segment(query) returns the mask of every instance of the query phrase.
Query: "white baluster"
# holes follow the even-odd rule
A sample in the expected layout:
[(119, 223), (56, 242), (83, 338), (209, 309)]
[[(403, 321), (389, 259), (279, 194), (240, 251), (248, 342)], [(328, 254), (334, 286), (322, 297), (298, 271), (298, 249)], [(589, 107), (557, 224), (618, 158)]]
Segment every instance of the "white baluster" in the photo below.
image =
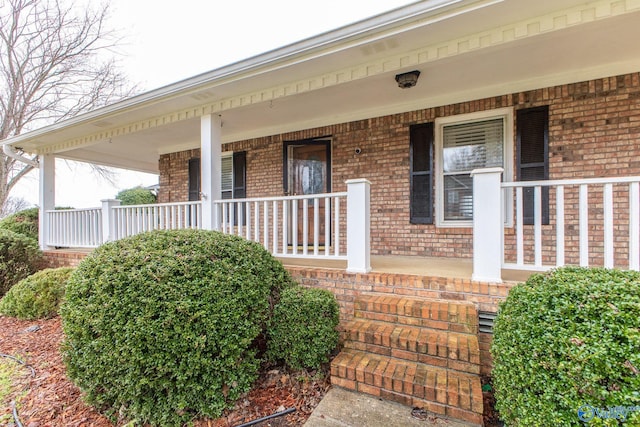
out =
[(556, 266), (560, 267), (565, 265), (565, 221), (564, 198), (564, 186), (559, 185), (556, 190)]

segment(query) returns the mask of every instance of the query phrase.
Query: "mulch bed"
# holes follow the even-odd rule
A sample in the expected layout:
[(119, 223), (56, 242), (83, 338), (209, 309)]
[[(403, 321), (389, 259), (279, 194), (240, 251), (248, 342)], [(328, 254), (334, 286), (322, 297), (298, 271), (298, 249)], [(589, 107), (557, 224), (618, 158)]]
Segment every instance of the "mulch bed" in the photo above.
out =
[(495, 404), (496, 402), (491, 381), (491, 377), (487, 375), (481, 376), (483, 400), (483, 407), (484, 411), (483, 416), (484, 427), (501, 427), (505, 424), (499, 419), (499, 413), (495, 409)]
[[(38, 321), (23, 321), (0, 316), (0, 353), (18, 357), (34, 368), (35, 377), (25, 368), (25, 375), (20, 378), (19, 388), (28, 391), (19, 399), (18, 410), (19, 419), (25, 427), (89, 426), (96, 427), (111, 427), (115, 425), (82, 401), (80, 391), (66, 376), (59, 348), (62, 337), (60, 318)], [(295, 407), (297, 412), (261, 423), (262, 426), (285, 427), (303, 425), (322, 398), (330, 386), (326, 372), (311, 376), (288, 372), (282, 368), (275, 368), (262, 373), (251, 392), (237, 402), (234, 409), (226, 412), (221, 419), (213, 420), (200, 420), (194, 424), (199, 427), (231, 427), (273, 414), (284, 409)], [(11, 414), (11, 406), (5, 404), (0, 409), (0, 414)]]
[[(0, 316), (0, 353), (17, 357), (35, 369), (35, 376), (25, 367), (16, 387), (27, 392), (19, 399), (18, 411), (20, 420), (25, 427), (89, 427), (114, 427), (109, 420), (82, 401), (80, 391), (66, 376), (59, 348), (62, 337), (60, 318), (37, 321), (26, 321)], [(234, 409), (225, 412), (222, 418), (214, 420), (200, 420), (195, 423), (195, 427), (233, 427), (290, 408), (296, 408), (296, 412), (264, 422), (258, 426), (285, 427), (302, 426), (330, 387), (329, 377), (326, 371), (309, 375), (289, 372), (282, 368), (273, 368), (262, 373), (251, 391), (237, 402)], [(495, 401), (491, 388), (482, 391), (485, 411), (484, 422), (487, 427), (503, 426), (493, 408)], [(8, 402), (1, 402), (0, 415), (12, 413)], [(483, 385), (490, 384), (490, 377), (482, 377)]]

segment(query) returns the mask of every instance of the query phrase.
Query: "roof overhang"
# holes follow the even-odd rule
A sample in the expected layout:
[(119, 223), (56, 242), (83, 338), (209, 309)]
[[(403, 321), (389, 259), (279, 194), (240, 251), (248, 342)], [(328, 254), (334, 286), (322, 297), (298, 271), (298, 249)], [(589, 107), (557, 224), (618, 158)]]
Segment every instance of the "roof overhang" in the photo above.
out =
[[(600, 0), (589, 3), (577, 0), (430, 0), (412, 4), (345, 27), (136, 96), (86, 114), (9, 139), (5, 142), (30, 153), (49, 154), (76, 160), (149, 172), (157, 172), (159, 154), (200, 147), (200, 116), (210, 114), (222, 115), (223, 141), (228, 142), (339, 123), (590, 79), (640, 71), (640, 0)], [(399, 89), (394, 78), (396, 74), (416, 69), (422, 72), (418, 84), (411, 89)]]

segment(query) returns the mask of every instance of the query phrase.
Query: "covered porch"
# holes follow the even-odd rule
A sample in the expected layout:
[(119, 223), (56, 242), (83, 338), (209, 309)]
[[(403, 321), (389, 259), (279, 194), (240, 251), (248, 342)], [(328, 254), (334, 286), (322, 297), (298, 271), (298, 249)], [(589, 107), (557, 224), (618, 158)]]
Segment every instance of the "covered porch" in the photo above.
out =
[[(44, 249), (63, 248), (94, 248), (106, 242), (157, 229), (208, 229), (236, 235), (258, 242), (288, 266), (335, 269), (353, 273), (406, 274), (449, 278), (491, 283), (511, 282), (525, 280), (532, 273), (566, 265), (594, 266), (638, 270), (640, 265), (640, 176), (520, 182), (501, 182), (501, 168), (473, 170), (473, 187), (472, 256), (443, 258), (371, 254), (371, 216), (370, 183), (365, 179), (348, 180), (346, 192), (281, 197), (251, 198), (128, 206), (120, 206), (118, 200), (105, 200), (98, 209), (47, 210), (41, 219), (41, 243)], [(206, 210), (211, 217), (208, 222), (204, 217)]]

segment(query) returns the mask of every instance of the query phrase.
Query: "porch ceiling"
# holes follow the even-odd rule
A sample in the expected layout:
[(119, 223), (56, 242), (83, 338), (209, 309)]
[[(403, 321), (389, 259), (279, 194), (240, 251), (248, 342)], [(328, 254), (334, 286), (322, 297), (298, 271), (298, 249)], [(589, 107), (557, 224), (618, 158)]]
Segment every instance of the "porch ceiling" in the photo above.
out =
[[(640, 2), (636, 0), (603, 0), (587, 4), (580, 0), (432, 1), (418, 3), (311, 39), (168, 86), (62, 123), (13, 138), (7, 142), (32, 153), (54, 153), (61, 157), (156, 173), (159, 154), (199, 147), (200, 115), (221, 114), (223, 123), (223, 141), (227, 142), (441, 105), (640, 70)], [(396, 86), (394, 75), (414, 69), (422, 72), (417, 87), (403, 90)]]

